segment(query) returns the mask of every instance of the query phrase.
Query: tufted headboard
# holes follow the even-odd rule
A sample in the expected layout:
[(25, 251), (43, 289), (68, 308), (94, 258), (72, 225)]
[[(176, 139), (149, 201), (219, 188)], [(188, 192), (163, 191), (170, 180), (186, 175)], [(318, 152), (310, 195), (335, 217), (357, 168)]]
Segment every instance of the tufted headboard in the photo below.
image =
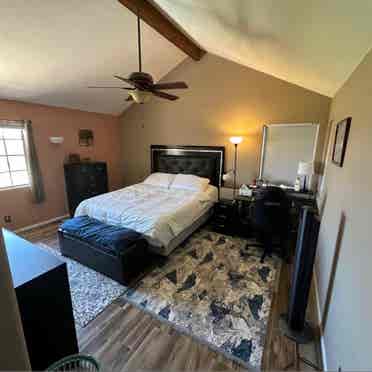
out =
[(197, 175), (197, 176), (209, 178), (212, 185), (219, 187), (222, 185), (222, 177), (224, 170), (225, 148), (221, 146), (177, 146), (151, 145), (151, 172), (180, 173)]

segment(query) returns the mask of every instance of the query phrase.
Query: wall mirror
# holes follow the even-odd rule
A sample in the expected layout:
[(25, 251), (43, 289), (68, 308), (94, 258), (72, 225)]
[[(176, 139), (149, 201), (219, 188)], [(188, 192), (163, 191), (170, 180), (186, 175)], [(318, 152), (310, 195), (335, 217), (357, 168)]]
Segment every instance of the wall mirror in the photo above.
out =
[(315, 162), (317, 148), (319, 129), (319, 124), (309, 123), (303, 123), (299, 124), (271, 124), (263, 126), (263, 133), (259, 174), (259, 178), (274, 184), (283, 184), (293, 186), (297, 175), (298, 166), (300, 161), (311, 162)]

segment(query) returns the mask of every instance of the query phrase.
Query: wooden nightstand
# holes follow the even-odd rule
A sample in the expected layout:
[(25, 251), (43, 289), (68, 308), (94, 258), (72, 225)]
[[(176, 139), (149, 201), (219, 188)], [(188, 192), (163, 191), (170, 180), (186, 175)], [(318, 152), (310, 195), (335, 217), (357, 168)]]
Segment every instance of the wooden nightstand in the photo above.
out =
[(234, 224), (236, 216), (236, 204), (234, 200), (230, 199), (221, 199), (214, 205), (214, 213), (211, 222), (211, 227), (213, 231), (225, 234), (230, 235), (234, 234)]

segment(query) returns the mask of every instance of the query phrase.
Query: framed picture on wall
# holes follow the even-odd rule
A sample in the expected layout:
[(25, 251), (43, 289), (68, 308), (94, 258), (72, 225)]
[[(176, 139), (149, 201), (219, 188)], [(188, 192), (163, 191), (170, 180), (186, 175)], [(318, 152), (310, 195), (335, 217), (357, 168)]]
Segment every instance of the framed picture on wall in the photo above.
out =
[(332, 159), (333, 163), (341, 167), (343, 166), (348, 139), (350, 130), (351, 122), (352, 118), (349, 117), (337, 123), (335, 135), (335, 140), (333, 150)]

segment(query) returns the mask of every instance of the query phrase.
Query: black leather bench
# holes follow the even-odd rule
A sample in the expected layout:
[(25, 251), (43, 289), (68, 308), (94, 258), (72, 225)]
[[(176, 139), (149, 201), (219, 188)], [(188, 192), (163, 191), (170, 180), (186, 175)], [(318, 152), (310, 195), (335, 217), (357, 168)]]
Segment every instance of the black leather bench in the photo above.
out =
[(151, 264), (155, 255), (148, 250), (148, 244), (143, 235), (133, 230), (121, 227), (109, 225), (87, 216), (81, 216), (65, 221), (60, 227), (58, 233), (60, 245), (60, 249), (63, 256), (69, 257), (88, 267), (89, 267), (103, 274), (124, 285), (128, 285), (145, 272), (146, 268)]

